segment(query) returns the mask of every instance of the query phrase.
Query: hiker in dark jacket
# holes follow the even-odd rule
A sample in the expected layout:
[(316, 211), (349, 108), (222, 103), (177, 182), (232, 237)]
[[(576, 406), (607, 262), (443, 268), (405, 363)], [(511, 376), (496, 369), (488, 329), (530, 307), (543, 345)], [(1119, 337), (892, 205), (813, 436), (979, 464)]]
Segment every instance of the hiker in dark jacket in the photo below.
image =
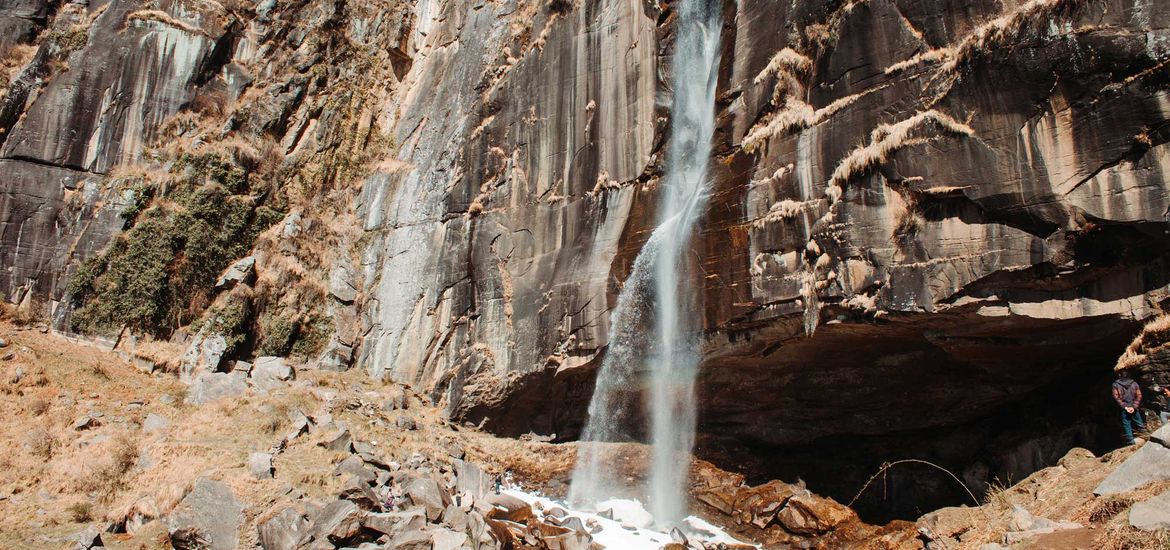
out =
[(1134, 445), (1134, 425), (1139, 430), (1145, 431), (1145, 425), (1139, 408), (1142, 397), (1140, 389), (1136, 381), (1130, 378), (1127, 370), (1120, 370), (1118, 374), (1118, 379), (1112, 384), (1112, 396), (1122, 410), (1121, 416), (1123, 429), (1127, 444)]

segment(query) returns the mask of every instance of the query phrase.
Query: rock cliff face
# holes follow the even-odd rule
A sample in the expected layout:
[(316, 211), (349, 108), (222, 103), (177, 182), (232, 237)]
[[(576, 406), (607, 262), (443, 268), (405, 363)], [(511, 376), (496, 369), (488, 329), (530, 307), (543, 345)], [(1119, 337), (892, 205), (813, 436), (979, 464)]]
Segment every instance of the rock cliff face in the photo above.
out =
[[(828, 2), (745, 0), (725, 3), (712, 196), (693, 252), (700, 265), (706, 345), (700, 384), (702, 452), (728, 448), (813, 449), (825, 442), (904, 434), (907, 447), (879, 439), (872, 452), (930, 453), (938, 440), (922, 435), (977, 425), (1046, 403), (1042, 390), (1079, 380), (1075, 393), (1089, 388), (1169, 295), (1170, 7), (1162, 0), (881, 0)], [(308, 271), (323, 281), (340, 272), (355, 279), (334, 305), (333, 364), (353, 364), (426, 390), (454, 416), (511, 436), (531, 431), (576, 437), (606, 344), (609, 312), (655, 217), (669, 118), (673, 14), (669, 3), (622, 0), (587, 2), (274, 2), (226, 7), (177, 1), (149, 7), (131, 0), (86, 5), (18, 2), (0, 5), (12, 80), (0, 109), (0, 263), (8, 269), (0, 284), (11, 302), (63, 298), (63, 284), (79, 261), (102, 247), (121, 225), (122, 190), (103, 177), (118, 165), (154, 162), (142, 156), (168, 118), (197, 107), (208, 90), (222, 90), (230, 100), (211, 139), (255, 138), (274, 142), (286, 165), (329, 157), (327, 184), (312, 188), (285, 233), (313, 215), (317, 201), (349, 203), (362, 230), (321, 238), (331, 252)], [(948, 442), (958, 467), (985, 481), (995, 468), (969, 460), (979, 452), (1009, 464), (993, 431)], [(336, 170), (335, 150), (359, 160), (371, 177)], [(271, 256), (313, 257), (315, 250), (283, 244)], [(1053, 432), (1077, 427), (1070, 417), (1041, 428)], [(280, 183), (299, 190), (305, 173)], [(343, 215), (313, 224), (350, 224)], [(385, 137), (389, 152), (368, 144)]]
[[(1166, 270), (1167, 56), (1166, 12), (1154, 2), (744, 2), (726, 5), (718, 145), (712, 160), (716, 189), (695, 252), (704, 268), (706, 344), (706, 425), (777, 443), (802, 443), (828, 435), (919, 428), (966, 417), (1114, 355), (1165, 296)], [(517, 38), (513, 7), (448, 7), (428, 30), (425, 59), (410, 73), (394, 126), (402, 164), (369, 180), (361, 206), (372, 242), (365, 255), (367, 333), (360, 360), (367, 368), (432, 388), (457, 416), (484, 417), (499, 430), (574, 432), (589, 388), (587, 372), (604, 350), (609, 309), (653, 218), (670, 90), (665, 76), (672, 32), (670, 7), (603, 1), (561, 10), (541, 9)]]

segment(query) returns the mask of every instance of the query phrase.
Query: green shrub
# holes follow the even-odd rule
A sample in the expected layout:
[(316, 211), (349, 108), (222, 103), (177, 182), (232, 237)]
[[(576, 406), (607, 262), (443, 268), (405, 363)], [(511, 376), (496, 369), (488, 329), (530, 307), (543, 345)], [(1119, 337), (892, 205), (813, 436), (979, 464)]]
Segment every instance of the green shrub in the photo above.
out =
[(259, 321), (260, 342), (258, 348), (258, 355), (267, 356), (283, 356), (288, 354), (292, 340), (296, 337), (299, 328), (297, 322), (285, 316), (279, 311), (269, 311), (264, 312)]
[(335, 330), (332, 320), (329, 316), (319, 316), (302, 323), (296, 339), (291, 348), (292, 353), (304, 356), (314, 356), (322, 350)]
[[(148, 181), (135, 186), (135, 202), (122, 214), (128, 228), (101, 254), (87, 261), (79, 267), (67, 290), (75, 306), (72, 323), (74, 329), (89, 333), (113, 335), (126, 326), (136, 331), (165, 337), (179, 327), (192, 321), (211, 300), (217, 278), (233, 261), (248, 254), (260, 232), (283, 218), (283, 213), (260, 202), (271, 194), (243, 168), (215, 153), (184, 155), (172, 171), (181, 176), (166, 196), (156, 197)], [(247, 322), (248, 309), (244, 303), (241, 322)], [(241, 334), (246, 332), (242, 326), (232, 328)]]

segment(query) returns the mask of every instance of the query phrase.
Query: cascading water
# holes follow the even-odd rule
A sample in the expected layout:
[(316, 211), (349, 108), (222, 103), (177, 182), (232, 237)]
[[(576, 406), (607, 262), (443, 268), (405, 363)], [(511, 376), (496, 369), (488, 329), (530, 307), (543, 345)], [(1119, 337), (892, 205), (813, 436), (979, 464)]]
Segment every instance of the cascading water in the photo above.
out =
[(632, 405), (630, 395), (642, 394), (646, 400), (651, 448), (649, 507), (656, 520), (663, 523), (675, 521), (685, 515), (684, 487), (695, 431), (694, 381), (699, 361), (699, 337), (701, 328), (697, 322), (697, 291), (689, 285), (693, 267), (685, 255), (707, 198), (706, 173), (714, 124), (714, 105), (719, 54), (720, 3), (713, 0), (681, 0), (678, 9), (677, 43), (673, 63), (672, 133), (667, 158), (664, 198), (656, 228), (638, 256), (612, 315), (608, 351), (598, 376), (571, 486), (570, 501), (587, 507), (621, 492), (627, 481), (614, 478), (613, 464), (607, 464), (605, 442), (625, 439)]

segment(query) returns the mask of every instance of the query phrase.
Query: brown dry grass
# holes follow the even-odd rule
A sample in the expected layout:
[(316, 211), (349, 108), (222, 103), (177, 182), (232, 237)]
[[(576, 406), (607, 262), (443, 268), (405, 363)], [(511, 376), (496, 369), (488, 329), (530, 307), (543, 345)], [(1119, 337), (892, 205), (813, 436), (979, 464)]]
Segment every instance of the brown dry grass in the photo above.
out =
[[(443, 420), (441, 412), (413, 393), (407, 411), (382, 411), (381, 406), (389, 386), (359, 370), (342, 373), (300, 370), (297, 383), (267, 395), (247, 394), (198, 407), (182, 404), (181, 398), (169, 406), (162, 403), (164, 395), (181, 396), (186, 388), (169, 375), (146, 375), (113, 353), (0, 321), (0, 335), (10, 341), (15, 357), (0, 363), (0, 386), (9, 396), (0, 400), (0, 412), (8, 421), (0, 425), (0, 494), (10, 498), (0, 500), (0, 548), (51, 547), (82, 528), (83, 522), (126, 522), (135, 533), (105, 536), (108, 546), (156, 548), (165, 529), (153, 521), (171, 512), (200, 475), (226, 482), (246, 509), (246, 524), (240, 534), (241, 548), (255, 545), (256, 531), (251, 521), (274, 506), (290, 502), (281, 487), (292, 484), (312, 498), (331, 498), (342, 481), (332, 471), (344, 455), (318, 445), (331, 431), (316, 431), (293, 441), (274, 459), (275, 479), (256, 480), (246, 470), (248, 454), (273, 447), (288, 430), (291, 410), (311, 415), (328, 413), (349, 427), (355, 441), (376, 442), (385, 460), (405, 462), (416, 452), (442, 463), (452, 461), (446, 450), (456, 446), (492, 473), (509, 469), (519, 478), (538, 483), (569, 475), (575, 451), (573, 446), (503, 440), (466, 428), (455, 429)], [(139, 427), (150, 412), (167, 418), (171, 424), (163, 430), (147, 433)], [(79, 432), (71, 427), (74, 421), (89, 413), (101, 413), (98, 425)], [(410, 416), (419, 425), (417, 430), (400, 431), (393, 420), (400, 414)], [(17, 384), (7, 382), (8, 375), (18, 364), (28, 372)]]
[(1091, 491), (1115, 468), (1133, 453), (1136, 447), (1125, 447), (1099, 457), (1093, 457), (1086, 450), (1074, 449), (1061, 460), (1060, 465), (1040, 470), (1011, 487), (995, 486), (979, 510), (968, 508), (948, 508), (937, 512), (942, 531), (962, 534), (962, 542), (956, 546), (947, 546), (956, 550), (977, 549), (988, 542), (1000, 542), (1010, 524), (1013, 507), (1020, 506), (1039, 517), (1076, 522), (1090, 529), (1075, 533), (1062, 533), (1039, 537), (1019, 546), (1023, 548), (1048, 549), (1071, 535), (1075, 538), (1085, 538), (1089, 548), (1101, 548), (1139, 550), (1164, 550), (1164, 546), (1148, 545), (1150, 541), (1159, 542), (1159, 535), (1138, 532), (1128, 526), (1128, 509), (1133, 503), (1145, 500), (1170, 488), (1170, 482), (1153, 483), (1128, 493), (1106, 497), (1095, 497)]
[(1115, 370), (1133, 369), (1139, 367), (1145, 362), (1148, 355), (1157, 351), (1164, 350), (1170, 343), (1170, 315), (1160, 315), (1146, 324), (1120, 357), (1116, 365)]

